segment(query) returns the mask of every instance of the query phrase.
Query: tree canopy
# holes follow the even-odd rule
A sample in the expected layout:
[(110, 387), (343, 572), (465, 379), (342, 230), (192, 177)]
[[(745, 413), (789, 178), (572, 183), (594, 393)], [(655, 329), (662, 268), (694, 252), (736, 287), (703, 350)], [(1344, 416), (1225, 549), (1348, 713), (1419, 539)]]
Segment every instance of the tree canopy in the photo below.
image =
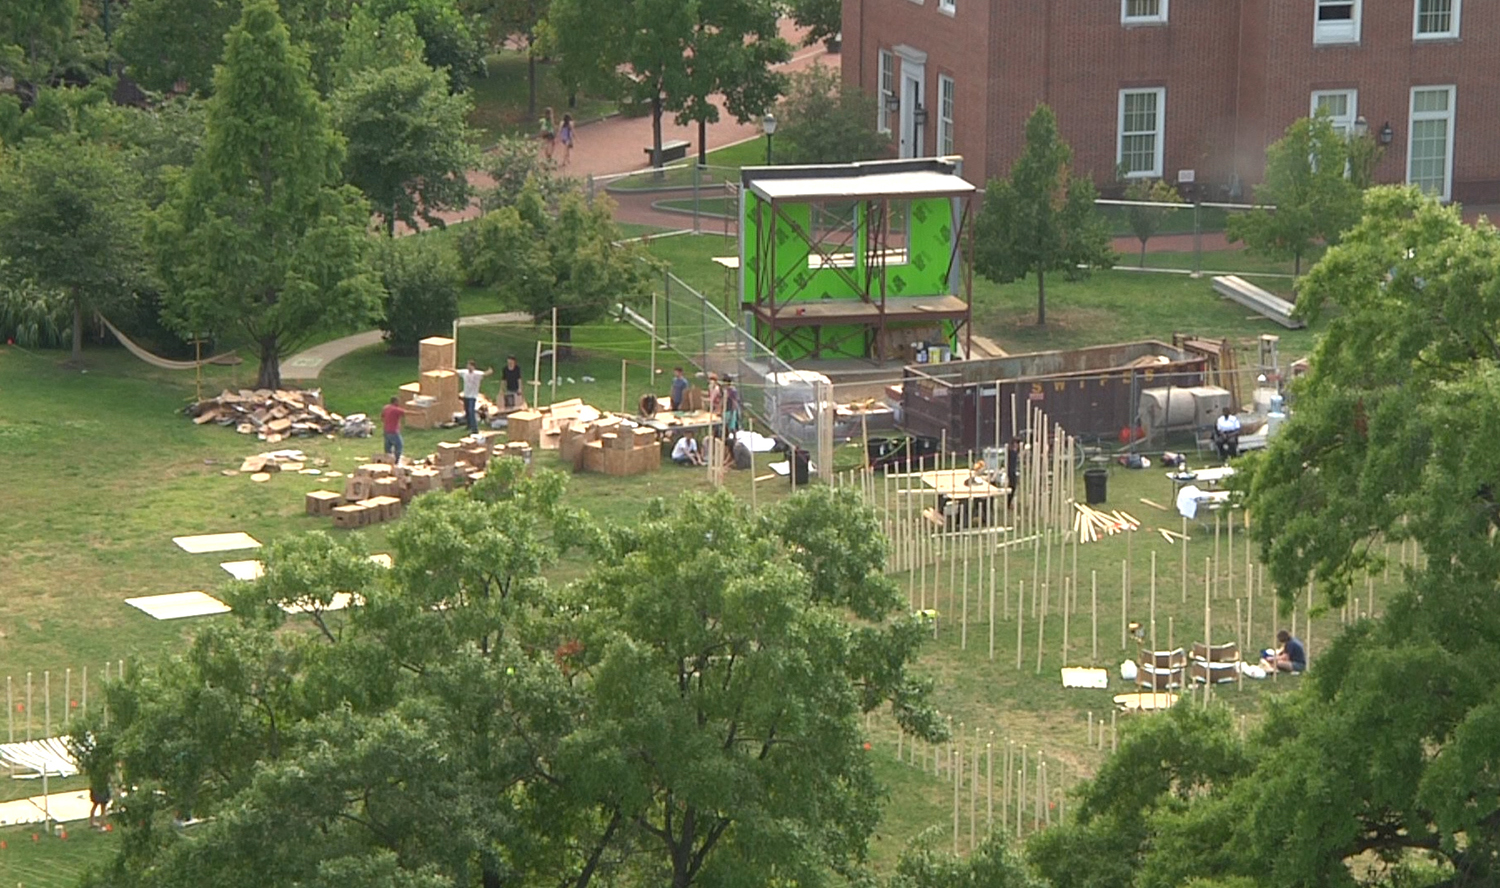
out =
[[(1126, 217), (1132, 232), (1140, 242), (1140, 266), (1144, 268), (1146, 249), (1149, 239), (1159, 231), (1171, 213), (1178, 212), (1166, 207), (1134, 205), (1125, 208)], [(1161, 204), (1166, 203), (1179, 204), (1184, 203), (1176, 188), (1163, 180), (1158, 179), (1136, 178), (1131, 181), (1124, 193), (1124, 200)]]
[(446, 76), (417, 62), (357, 72), (334, 96), (334, 116), (347, 144), (344, 166), (347, 181), (364, 193), (391, 236), (398, 221), (415, 230), (422, 223), (439, 228), (445, 225), (437, 213), (466, 208), (471, 192), (467, 176), (475, 157), (465, 120), (471, 104), (463, 95), (450, 94)]
[(257, 0), (246, 5), (240, 23), (230, 32), (208, 109), (204, 145), (184, 179), (156, 216), (152, 237), (165, 290), (164, 316), (179, 332), (244, 333), (260, 354), (259, 387), (279, 388), (281, 357), (318, 330), (355, 325), (373, 318), (381, 290), (369, 265), (368, 206), (353, 187), (342, 184), (343, 145), (309, 79), (306, 54), (293, 46), (272, 2)]
[[(850, 495), (814, 488), (756, 515), (724, 493), (650, 503), (629, 527), (601, 529), (563, 507), (563, 477), (503, 459), (471, 490), (420, 497), (389, 537), (395, 567), (385, 572), (369, 563), (357, 540), (312, 533), (268, 546), (264, 576), (230, 594), (237, 622), (208, 627), (180, 655), (141, 666), (109, 690), (110, 724), (89, 724), (90, 740), (120, 759), (130, 792), (116, 813), (126, 841), (98, 884), (136, 886), (304, 884), (402, 886), (652, 883), (679, 886), (765, 883), (783, 877), (814, 887), (859, 873), (880, 800), (861, 732), (860, 713), (888, 703), (915, 683), (904, 671), (924, 633), (881, 570), (884, 554), (875, 518)], [(558, 590), (540, 575), (571, 544), (583, 545), (596, 564), (581, 580)], [(287, 631), (283, 604), (307, 610), (312, 631)], [(338, 590), (355, 592), (359, 607), (329, 612)], [(191, 815), (203, 820), (188, 833), (168, 826)]]
[(792, 76), (789, 93), (777, 108), (776, 156), (788, 163), (841, 163), (878, 158), (886, 152), (891, 139), (875, 129), (876, 107), (873, 99), (853, 86), (845, 83), (837, 73), (820, 64), (815, 65)]
[[(1303, 258), (1319, 244), (1336, 244), (1342, 232), (1360, 217), (1359, 189), (1351, 178), (1350, 141), (1334, 128), (1326, 113), (1293, 122), (1283, 137), (1267, 149), (1265, 180), (1255, 191), (1256, 202), (1275, 209), (1262, 208), (1229, 217), (1227, 233), (1231, 242), (1243, 241), (1253, 250), (1274, 258), (1294, 260), (1294, 273), (1300, 275)], [(1368, 165), (1363, 161), (1357, 171), (1364, 171)]]
[(1058, 133), (1055, 114), (1045, 104), (1037, 108), (1026, 124), (1026, 145), (1006, 180), (992, 179), (987, 186), (985, 199), (976, 223), (974, 267), (984, 277), (1003, 284), (1035, 274), (1037, 282), (1037, 325), (1046, 324), (1045, 273), (1059, 270), (1071, 276), (1087, 273), (1089, 268), (1110, 267), (1115, 259), (1108, 228), (1093, 203), (1098, 193), (1089, 179), (1071, 175), (1072, 150)]
[(526, 184), (516, 204), (498, 207), (463, 228), (461, 252), (467, 278), (477, 284), (495, 287), (509, 303), (532, 314), (538, 322), (548, 321), (555, 307), (563, 341), (568, 341), (570, 327), (602, 319), (616, 303), (635, 303), (649, 296), (654, 267), (645, 251), (634, 245), (622, 244), (611, 201), (601, 196), (590, 202), (577, 188), (563, 193), (555, 210), (548, 206), (537, 183)]
[(27, 140), (21, 147), (0, 151), (0, 257), (12, 288), (29, 286), (59, 294), (71, 305), (72, 361), (80, 361), (85, 311), (105, 311), (130, 301), (138, 288), (148, 283), (143, 245), (145, 210), (140, 179), (118, 150), (82, 140), (69, 132)]

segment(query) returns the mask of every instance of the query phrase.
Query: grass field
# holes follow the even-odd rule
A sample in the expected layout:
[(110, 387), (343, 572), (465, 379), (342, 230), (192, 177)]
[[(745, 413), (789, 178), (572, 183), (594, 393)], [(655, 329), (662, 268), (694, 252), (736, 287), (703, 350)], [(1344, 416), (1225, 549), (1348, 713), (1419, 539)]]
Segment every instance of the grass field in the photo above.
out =
[[(217, 563), (247, 554), (187, 555), (169, 541), (175, 535), (244, 529), (264, 542), (330, 525), (303, 513), (303, 494), (327, 483), (306, 475), (275, 476), (265, 485), (222, 473), (267, 446), (223, 428), (194, 426), (178, 412), (193, 396), (192, 375), (154, 370), (116, 349), (86, 351), (87, 373), (62, 366), (63, 354), (0, 347), (0, 498), (11, 508), (0, 541), (0, 674), (9, 675), (16, 695), (31, 672), (34, 697), (30, 711), (11, 714), (11, 730), (42, 732), (42, 675), (49, 672), (53, 726), (68, 710), (63, 675), (76, 701), (84, 666), (95, 684), (106, 662), (152, 656), (177, 648), (204, 619), (159, 623), (122, 603), (129, 596), (200, 589), (214, 594), (230, 579)], [(1079, 547), (1080, 609), (1070, 618), (1070, 653), (1063, 657), (1061, 610), (1048, 615), (1042, 637), (1047, 654), (1036, 668), (1037, 623), (1027, 616), (1018, 670), (1015, 616), (996, 620), (996, 659), (988, 657), (987, 573), (975, 563), (968, 576), (970, 626), (966, 650), (959, 641), (963, 602), (949, 598), (955, 564), (946, 564), (936, 608), (940, 614), (938, 637), (924, 653), (921, 669), (935, 678), (937, 701), (971, 741), (1024, 744), (1075, 779), (1096, 767), (1103, 753), (1088, 742), (1088, 713), (1105, 719), (1121, 683), (1116, 676), (1109, 691), (1062, 690), (1055, 671), (1063, 664), (1115, 666), (1121, 659), (1121, 561), (1128, 559), (1134, 581), (1126, 619), (1144, 621), (1148, 611), (1152, 551), (1157, 555), (1158, 640), (1181, 644), (1202, 637), (1204, 558), (1213, 556), (1213, 526), (1189, 526), (1192, 537), (1184, 600), (1181, 549), (1149, 531)], [(1077, 282), (1049, 279), (1049, 325), (1034, 327), (1035, 289), (1031, 281), (1000, 287), (976, 280), (977, 328), (1012, 351), (1068, 347), (1190, 331), (1250, 343), (1261, 331), (1281, 334), (1284, 359), (1307, 353), (1316, 331), (1283, 331), (1214, 296), (1206, 280), (1118, 271)], [(871, 722), (871, 753), (890, 794), (874, 846), (877, 863), (887, 869), (910, 838), (930, 826), (952, 828), (952, 783), (894, 759), (895, 737), (885, 719)], [(622, 360), (629, 361), (626, 397), (632, 403), (642, 390), (651, 351), (644, 335), (625, 324), (603, 323), (574, 331), (575, 358), (558, 364), (558, 397), (582, 397), (604, 408), (620, 405)], [(374, 411), (399, 384), (416, 378), (416, 360), (390, 356), (379, 345), (335, 362), (319, 381), (329, 405), (340, 412)], [(703, 473), (668, 466), (658, 473), (628, 479), (581, 474), (569, 482), (574, 503), (604, 521), (629, 521), (643, 498), (709, 487)], [(61, 885), (108, 851), (108, 839), (81, 831), (66, 842), (10, 839), (0, 854), (0, 876), (27, 885)], [(687, 281), (713, 297), (723, 290), (723, 273), (708, 257), (734, 250), (722, 237), (654, 239), (649, 247)], [(535, 344), (550, 332), (523, 324), (460, 330), (459, 356), (499, 367), (507, 354), (517, 354), (531, 379)], [(1171, 487), (1158, 469), (1132, 471), (1111, 469), (1110, 505), (1132, 512), (1150, 528), (1180, 529), (1180, 520), (1139, 501), (1170, 502)], [(287, 442), (346, 472), (380, 448), (377, 441), (317, 438)], [(1235, 540), (1235, 594), (1230, 596), (1226, 576), (1212, 605), (1215, 640), (1235, 636), (1235, 599), (1245, 597), (1242, 539)], [(1219, 698), (1253, 719), (1261, 696), (1296, 685), (1283, 681), (1223, 689)], [(1007, 612), (1015, 613), (1015, 584), (1046, 568), (1046, 555), (1024, 548), (1011, 556)], [(1257, 590), (1247, 647), (1264, 645), (1274, 626), (1265, 595)], [(420, 455), (461, 431), (408, 431), (407, 452)], [(1339, 626), (1338, 614), (1316, 615), (1309, 645), (1313, 655)], [(1087, 577), (1098, 574), (1099, 657), (1093, 657)], [(249, 369), (210, 368), (205, 388), (248, 383)], [(471, 290), (463, 300), (465, 314), (504, 308), (492, 294)], [(755, 489), (760, 503), (786, 495), (787, 487), (766, 481)], [(858, 447), (837, 450), (836, 468), (849, 469), (861, 462)], [(749, 499), (752, 473), (735, 472), (727, 485)], [(370, 550), (381, 551), (385, 529), (361, 532)], [(561, 564), (552, 577), (563, 582), (587, 566)], [(931, 597), (918, 591), (922, 577), (896, 576), (917, 597)], [(657, 353), (663, 379), (675, 361), (670, 353)], [(1056, 579), (1063, 557), (1054, 549), (1051, 575)], [(542, 453), (537, 463), (554, 467), (552, 454)], [(929, 772), (933, 754), (920, 750)]]

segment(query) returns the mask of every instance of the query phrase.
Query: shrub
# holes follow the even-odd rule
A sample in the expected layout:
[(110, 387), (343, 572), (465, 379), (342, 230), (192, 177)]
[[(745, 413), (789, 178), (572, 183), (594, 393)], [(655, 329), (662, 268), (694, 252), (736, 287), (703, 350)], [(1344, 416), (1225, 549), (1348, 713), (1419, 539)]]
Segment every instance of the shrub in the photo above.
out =
[(429, 234), (386, 241), (379, 259), (379, 266), (386, 293), (381, 325), (391, 353), (401, 355), (416, 354), (418, 341), (428, 336), (449, 334), (457, 317), (460, 290), (458, 265), (452, 249), (447, 243)]

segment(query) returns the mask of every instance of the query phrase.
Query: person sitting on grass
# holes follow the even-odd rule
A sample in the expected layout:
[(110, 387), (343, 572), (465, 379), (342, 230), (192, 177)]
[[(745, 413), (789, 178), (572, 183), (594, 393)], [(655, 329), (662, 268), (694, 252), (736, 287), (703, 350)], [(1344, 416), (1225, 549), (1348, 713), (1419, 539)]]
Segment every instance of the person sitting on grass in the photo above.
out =
[(689, 434), (685, 434), (679, 437), (672, 450), (671, 458), (674, 463), (684, 466), (703, 466), (704, 462), (695, 437)]
[(1268, 672), (1275, 671), (1291, 673), (1303, 673), (1307, 667), (1307, 658), (1305, 648), (1301, 641), (1284, 629), (1277, 632), (1277, 638), (1280, 648), (1274, 651), (1268, 649), (1263, 652), (1262, 665)]

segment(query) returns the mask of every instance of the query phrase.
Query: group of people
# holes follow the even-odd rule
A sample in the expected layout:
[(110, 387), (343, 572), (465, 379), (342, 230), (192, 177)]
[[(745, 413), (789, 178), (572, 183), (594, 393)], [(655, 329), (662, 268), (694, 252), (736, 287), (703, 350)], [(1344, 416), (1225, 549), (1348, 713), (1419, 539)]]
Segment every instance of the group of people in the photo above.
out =
[[(731, 438), (740, 430), (742, 404), (739, 390), (736, 386), (732, 376), (726, 375), (721, 378), (716, 372), (709, 372), (707, 376), (707, 406), (710, 413), (721, 415), (721, 422), (712, 429), (711, 434), (718, 438), (721, 434)], [(698, 441), (691, 433), (683, 433), (674, 444), (670, 457), (675, 464), (687, 466), (705, 466), (705, 460)], [(688, 393), (692, 387), (681, 366), (675, 367), (671, 387), (669, 404), (671, 412), (684, 412), (688, 406)]]
[[(493, 367), (480, 371), (473, 359), (469, 359), (464, 368), (457, 371), (462, 387), (461, 399), (464, 407), (465, 423), (469, 433), (473, 434), (479, 431), (477, 402), (484, 379), (495, 372)], [(393, 396), (381, 412), (384, 441), (384, 452), (399, 462), (403, 452), (402, 422), (407, 411), (400, 406), (399, 398)], [(524, 403), (521, 392), (522, 372), (516, 356), (510, 355), (500, 373), (502, 380), (500, 399), (505, 410), (514, 410)]]
[(560, 164), (564, 169), (568, 166), (575, 139), (574, 123), (570, 114), (564, 113), (560, 127), (555, 125), (553, 108), (547, 107), (540, 121), (540, 135), (545, 156), (550, 160), (554, 158), (557, 143), (562, 143), (564, 153)]

